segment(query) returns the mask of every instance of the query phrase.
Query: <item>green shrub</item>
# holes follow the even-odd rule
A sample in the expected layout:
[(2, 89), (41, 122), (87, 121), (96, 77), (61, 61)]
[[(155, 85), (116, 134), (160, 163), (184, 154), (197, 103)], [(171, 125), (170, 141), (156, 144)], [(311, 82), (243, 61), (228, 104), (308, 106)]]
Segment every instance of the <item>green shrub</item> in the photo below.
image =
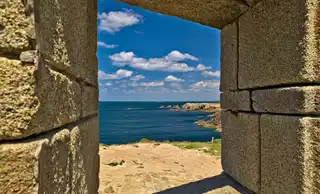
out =
[(113, 167), (116, 166), (120, 165), (120, 166), (124, 164), (125, 162), (126, 161), (122, 160), (119, 162), (115, 162), (105, 163), (105, 165), (108, 165)]

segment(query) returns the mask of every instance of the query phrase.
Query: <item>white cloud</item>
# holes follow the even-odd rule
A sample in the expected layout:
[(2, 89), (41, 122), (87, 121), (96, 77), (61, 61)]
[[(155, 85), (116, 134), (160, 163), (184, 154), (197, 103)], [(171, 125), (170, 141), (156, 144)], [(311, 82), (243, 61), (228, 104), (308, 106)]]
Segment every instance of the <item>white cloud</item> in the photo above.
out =
[(131, 80), (136, 81), (138, 81), (142, 79), (145, 79), (145, 76), (141, 75), (137, 75), (133, 77), (132, 76)]
[(180, 78), (178, 78), (172, 75), (170, 75), (166, 77), (165, 80), (167, 82), (183, 82), (184, 80)]
[(118, 47), (118, 45), (110, 44), (112, 45), (107, 44), (103, 42), (97, 42), (97, 44), (98, 46), (110, 49)]
[(183, 88), (181, 83), (175, 82), (173, 82), (168, 85), (171, 87), (171, 91), (174, 92), (181, 92), (179, 93), (183, 92), (186, 92)]
[(177, 63), (175, 64), (171, 64), (167, 69), (168, 72), (186, 72), (193, 71), (194, 69), (193, 67), (189, 67), (187, 64), (183, 63)]
[(110, 82), (107, 82), (103, 85), (107, 86), (111, 86), (114, 85)]
[(182, 61), (188, 59), (195, 61), (198, 61), (199, 59), (189, 54), (185, 53), (185, 54), (175, 50), (175, 51), (170, 52), (165, 58), (166, 60), (173, 61)]
[(104, 31), (114, 34), (113, 33), (120, 31), (122, 27), (123, 28), (127, 26), (131, 26), (140, 23), (142, 20), (142, 16), (130, 10), (125, 9), (124, 11), (112, 11), (108, 13), (104, 13), (98, 14), (98, 18), (99, 22), (98, 29)]
[(215, 89), (219, 87), (220, 83), (219, 81), (202, 81), (198, 82), (192, 85), (192, 86), (191, 90), (195, 91), (206, 90), (210, 90)]
[(168, 54), (168, 55), (161, 58), (148, 58), (150, 59), (140, 58), (136, 57), (134, 53), (132, 52), (122, 52), (114, 54), (108, 57), (112, 60), (112, 64), (118, 66), (123, 66), (127, 65), (132, 67), (132, 68), (145, 70), (148, 71), (155, 71), (178, 72), (186, 72), (195, 70), (194, 67), (190, 67), (185, 63), (178, 62), (187, 59), (196, 60), (198, 59), (188, 54), (181, 53), (178, 51), (174, 51)]
[(120, 69), (114, 74), (107, 74), (104, 72), (100, 70), (98, 72), (98, 76), (100, 80), (112, 80), (126, 78), (131, 77), (133, 73), (134, 72), (122, 69)]
[(196, 70), (200, 71), (209, 70), (213, 68), (210, 66), (206, 66), (202, 64), (198, 64), (196, 68)]
[(140, 83), (140, 86), (149, 87), (159, 87), (164, 86), (164, 82), (154, 81), (156, 82), (144, 82)]
[(133, 60), (135, 58), (135, 54), (132, 52), (119, 52), (121, 53), (117, 53), (110, 56), (109, 57), (113, 62), (113, 64), (115, 64), (119, 66), (123, 66), (127, 64), (130, 64)]
[(210, 71), (204, 71), (203, 73), (202, 71), (202, 75), (206, 77), (220, 77), (220, 71), (214, 71), (216, 72)]

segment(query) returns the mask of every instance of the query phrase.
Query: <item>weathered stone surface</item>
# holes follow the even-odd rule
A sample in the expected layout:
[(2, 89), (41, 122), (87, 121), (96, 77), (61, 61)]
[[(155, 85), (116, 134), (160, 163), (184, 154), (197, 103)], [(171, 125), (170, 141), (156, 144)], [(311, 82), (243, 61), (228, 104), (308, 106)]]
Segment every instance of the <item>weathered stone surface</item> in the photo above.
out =
[(29, 50), (31, 51), (27, 51), (21, 52), (20, 57), (19, 57), (22, 62), (33, 63), (35, 63), (36, 57), (36, 51), (34, 50)]
[(221, 108), (224, 109), (232, 110), (237, 111), (251, 111), (251, 106), (250, 91), (238, 91), (236, 92), (225, 92), (221, 93), (221, 98), (220, 96), (221, 102)]
[(37, 15), (36, 26), (37, 37), (40, 53), (47, 65), (54, 67), (73, 76), (86, 81), (94, 85), (97, 85), (97, 62), (95, 54), (96, 48), (96, 11), (93, 6), (96, 6), (96, 1), (80, 0), (73, 0), (69, 1), (61, 0), (56, 1), (48, 0), (43, 0), (35, 2), (39, 10)]
[(237, 84), (238, 60), (238, 26), (236, 21), (235, 23), (227, 25), (227, 26), (222, 29), (221, 34), (221, 72), (220, 91), (222, 91), (237, 90), (238, 88)]
[(81, 89), (79, 84), (70, 80), (65, 76), (48, 68), (40, 63), (36, 72), (34, 64), (28, 65), (16, 60), (9, 60), (5, 58), (0, 58), (0, 106), (0, 141), (6, 139), (17, 139), (50, 130), (75, 121), (80, 117), (81, 111)]
[(36, 77), (38, 82), (36, 94), (40, 102), (39, 108), (34, 118), (28, 127), (31, 130), (38, 132), (45, 130), (50, 130), (61, 126), (65, 124), (74, 122), (80, 117), (81, 113), (81, 98), (79, 98), (81, 95), (81, 88), (79, 84), (75, 81), (69, 79), (69, 78), (62, 74), (52, 70), (40, 63), (37, 73)]
[(245, 1), (250, 7), (255, 6), (253, 5), (260, 1), (262, 0), (245, 0)]
[(117, 0), (119, 1), (127, 3), (131, 5), (137, 6), (156, 12), (163, 13), (161, 14), (176, 16), (188, 20), (202, 24), (221, 29), (228, 24), (234, 21), (243, 13), (248, 9), (248, 5), (244, 2), (233, 0), (209, 0), (211, 1), (203, 0)]
[(22, 0), (1, 0), (0, 3), (0, 52), (7, 52), (18, 53), (24, 50), (28, 50), (31, 46), (29, 43), (28, 33), (30, 29), (34, 28), (33, 23), (28, 17), (25, 12), (25, 7)]
[(0, 190), (9, 193), (20, 193), (22, 194), (35, 193), (97, 193), (99, 181), (98, 178), (99, 167), (98, 144), (99, 140), (98, 133), (98, 118), (96, 117), (86, 121), (71, 129), (63, 129), (18, 142), (9, 142), (0, 144)]
[(320, 49), (319, 44), (320, 40), (319, 35), (320, 18), (319, 11), (320, 2), (313, 0), (300, 0), (302, 1), (291, 0), (283, 1), (273, 0), (259, 2), (250, 10), (242, 15), (239, 20), (239, 54), (238, 87), (241, 89), (289, 84), (320, 82)]
[(98, 86), (98, 80), (97, 82), (98, 76), (98, 60), (96, 55), (97, 49), (97, 0), (91, 0), (93, 1), (88, 1), (86, 2), (91, 2), (87, 4), (87, 32), (88, 36), (86, 52), (88, 56), (87, 61), (86, 68), (87, 70), (85, 75), (85, 81), (89, 83), (91, 83), (97, 86)]
[(82, 87), (82, 117), (91, 116), (89, 115), (97, 114), (98, 112), (98, 89), (96, 88), (84, 85)]
[(70, 166), (68, 154), (69, 154), (69, 147), (70, 135), (68, 130), (62, 130), (51, 135), (41, 136), (36, 139), (31, 139), (19, 142), (11, 143), (4, 143), (0, 144), (0, 190), (8, 194), (13, 193), (25, 194), (38, 193), (63, 193), (70, 193), (71, 189), (69, 185), (70, 179)]
[(259, 121), (260, 117), (258, 114), (242, 113), (232, 113), (231, 111), (227, 111), (223, 110), (221, 114), (222, 129), (222, 166), (224, 171), (230, 175), (237, 181), (254, 192), (259, 193), (260, 189), (260, 136)]
[(98, 121), (98, 116), (83, 123), (72, 129), (71, 134), (71, 152), (73, 164), (72, 165), (73, 178), (72, 181), (72, 189), (73, 193), (97, 193), (99, 185), (99, 176), (98, 178), (100, 164), (98, 152), (99, 150), (99, 144)]
[(35, 66), (22, 65), (21, 61), (15, 60), (9, 60), (5, 58), (0, 58), (0, 116), (0, 140), (9, 138), (20, 137), (26, 132), (25, 130), (27, 129), (29, 124), (39, 108), (39, 101), (35, 94), (35, 87), (36, 81), (33, 75)]
[(273, 115), (262, 115), (261, 118), (261, 193), (276, 194), (280, 193), (283, 194), (319, 193), (320, 193), (320, 173), (319, 168), (320, 160), (319, 156), (320, 150), (320, 118), (319, 118)]
[(291, 87), (271, 89), (259, 90), (253, 91), (252, 93), (253, 109), (258, 112), (282, 113), (289, 114), (315, 114), (320, 115), (320, 86), (304, 86), (302, 87)]

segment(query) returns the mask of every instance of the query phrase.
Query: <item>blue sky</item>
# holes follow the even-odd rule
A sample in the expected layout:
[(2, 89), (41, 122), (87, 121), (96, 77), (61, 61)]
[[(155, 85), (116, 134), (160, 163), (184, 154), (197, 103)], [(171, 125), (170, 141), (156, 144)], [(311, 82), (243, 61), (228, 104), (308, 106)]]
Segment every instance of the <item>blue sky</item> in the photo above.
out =
[(99, 77), (100, 101), (188, 101), (192, 100), (199, 101), (212, 101), (219, 100), (220, 56), (220, 31), (209, 27), (179, 19), (175, 17), (167, 16), (156, 13), (110, 0), (99, 0), (98, 11), (98, 50), (97, 54), (99, 67)]

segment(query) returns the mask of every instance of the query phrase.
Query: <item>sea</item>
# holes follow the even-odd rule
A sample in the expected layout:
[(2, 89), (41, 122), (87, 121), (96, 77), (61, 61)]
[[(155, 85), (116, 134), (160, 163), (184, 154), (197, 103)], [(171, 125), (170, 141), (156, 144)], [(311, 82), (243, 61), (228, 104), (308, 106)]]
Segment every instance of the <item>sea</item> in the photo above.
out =
[(211, 141), (213, 137), (216, 139), (221, 139), (221, 133), (213, 129), (198, 127), (194, 124), (195, 121), (207, 119), (210, 113), (198, 112), (188, 112), (180, 111), (176, 112), (165, 109), (161, 109), (160, 106), (177, 105), (181, 106), (188, 102), (99, 102), (99, 127), (100, 143), (107, 144), (125, 144), (139, 141), (143, 138), (159, 141), (197, 141), (204, 142)]

